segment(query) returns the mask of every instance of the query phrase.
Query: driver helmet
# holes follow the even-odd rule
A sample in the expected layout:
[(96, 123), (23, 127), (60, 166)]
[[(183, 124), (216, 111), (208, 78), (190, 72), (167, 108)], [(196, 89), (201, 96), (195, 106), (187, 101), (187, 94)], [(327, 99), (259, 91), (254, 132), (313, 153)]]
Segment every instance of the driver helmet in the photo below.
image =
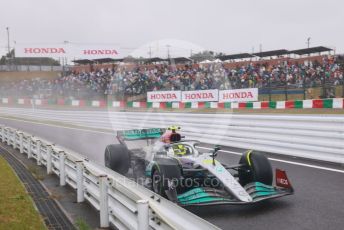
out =
[(186, 155), (190, 152), (189, 151), (185, 146), (186, 145), (180, 144), (176, 144), (172, 146), (174, 154), (178, 156), (181, 156)]

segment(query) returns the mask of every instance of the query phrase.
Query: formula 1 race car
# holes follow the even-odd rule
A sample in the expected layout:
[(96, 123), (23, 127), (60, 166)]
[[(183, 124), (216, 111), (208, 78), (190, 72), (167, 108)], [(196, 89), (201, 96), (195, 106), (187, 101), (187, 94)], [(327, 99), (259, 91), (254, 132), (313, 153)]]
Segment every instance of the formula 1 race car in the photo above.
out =
[(173, 126), (166, 129), (157, 128), (136, 130), (118, 131), (117, 138), (120, 144), (107, 145), (105, 152), (105, 166), (123, 175), (131, 175), (135, 179), (151, 189), (156, 193), (183, 206), (194, 206), (224, 204), (246, 204), (293, 194), (293, 189), (285, 171), (277, 169), (275, 176), (276, 182), (273, 186), (273, 171), (269, 161), (262, 153), (250, 150), (243, 154), (237, 165), (224, 165), (215, 159), (220, 149), (217, 145), (211, 152), (201, 153), (197, 147), (201, 143), (194, 140), (186, 140), (178, 133), (179, 127)]

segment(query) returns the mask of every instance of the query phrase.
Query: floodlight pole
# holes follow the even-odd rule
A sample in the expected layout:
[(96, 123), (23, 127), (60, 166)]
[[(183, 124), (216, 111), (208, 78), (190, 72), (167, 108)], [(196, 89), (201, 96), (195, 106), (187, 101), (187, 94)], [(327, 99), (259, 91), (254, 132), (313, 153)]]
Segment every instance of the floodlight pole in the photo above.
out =
[(11, 65), (10, 60), (11, 56), (10, 43), (10, 36), (9, 27), (6, 27), (7, 33), (7, 41), (8, 55), (8, 59), (7, 63), (8, 65), (8, 70), (10, 70)]
[(307, 48), (310, 48), (310, 43), (311, 37), (308, 37), (307, 40)]
[(150, 45), (149, 47), (149, 52), (148, 52), (150, 60), (152, 57), (152, 50)]
[(7, 46), (8, 50), (8, 54), (10, 55), (10, 36), (9, 27), (6, 27), (7, 33), (7, 44), (8, 48)]
[[(309, 50), (310, 46), (310, 43), (311, 37), (308, 37), (307, 40), (306, 44), (307, 42), (307, 47)], [(310, 56), (310, 54), (307, 55)]]

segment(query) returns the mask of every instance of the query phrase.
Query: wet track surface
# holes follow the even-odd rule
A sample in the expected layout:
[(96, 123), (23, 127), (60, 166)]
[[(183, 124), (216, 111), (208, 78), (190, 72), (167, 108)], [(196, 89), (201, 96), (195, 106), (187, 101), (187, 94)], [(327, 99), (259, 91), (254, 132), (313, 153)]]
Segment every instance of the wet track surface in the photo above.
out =
[[(339, 229), (343, 229), (344, 221), (344, 198), (343, 194), (344, 184), (344, 167), (340, 165), (335, 165), (269, 154), (274, 160), (271, 161), (272, 166), (286, 170), (289, 178), (295, 190), (294, 195), (257, 204), (241, 206), (237, 205), (227, 206), (220, 206), (189, 208), (189, 210), (220, 227), (224, 229)], [(62, 127), (57, 127), (60, 125), (45, 125), (34, 123), (0, 118), (0, 124), (4, 124), (31, 133), (78, 152), (87, 156), (98, 163), (103, 164), (103, 153), (106, 145), (115, 142), (115, 137), (114, 133), (108, 132), (100, 132), (86, 128), (78, 129)], [(222, 151), (217, 158), (227, 164), (236, 164), (240, 157), (238, 153), (246, 151), (244, 150), (224, 147)], [(228, 153), (231, 151), (236, 152), (236, 154)]]

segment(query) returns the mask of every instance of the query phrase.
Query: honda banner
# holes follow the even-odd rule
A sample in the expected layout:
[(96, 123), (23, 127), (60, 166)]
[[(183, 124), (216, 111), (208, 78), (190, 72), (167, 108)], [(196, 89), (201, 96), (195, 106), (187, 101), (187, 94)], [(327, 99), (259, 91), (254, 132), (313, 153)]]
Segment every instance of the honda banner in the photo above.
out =
[(74, 56), (79, 58), (82, 59), (88, 59), (107, 58), (118, 58), (119, 56), (119, 50), (117, 47), (97, 45), (90, 45), (86, 46), (76, 45), (71, 45), (72, 47), (71, 51), (72, 51)]
[(239, 102), (258, 101), (258, 88), (248, 88), (246, 89), (222, 90), (216, 90), (218, 89), (210, 90), (188, 91), (159, 91), (147, 92), (147, 101), (150, 102)]
[(216, 89), (212, 90), (208, 90), (192, 91), (183, 91), (182, 94), (182, 102), (214, 102), (218, 101), (218, 97), (219, 91)]
[(30, 44), (26, 45), (22, 44), (16, 44), (15, 49), (16, 58), (17, 57), (49, 57), (53, 58), (66, 57), (71, 53), (71, 50), (66, 46), (62, 44), (62, 45), (55, 44), (45, 45)]
[(115, 58), (119, 56), (119, 50), (117, 47), (105, 46), (99, 46), (91, 45), (87, 46), (67, 43), (68, 44), (16, 44), (15, 48), (15, 52), (17, 57), (46, 57), (57, 58), (64, 57), (82, 59), (110, 58)]
[(223, 90), (219, 91), (219, 102), (241, 102), (254, 101), (258, 101), (258, 88), (246, 88), (248, 89), (243, 89), (227, 90)]
[(181, 101), (181, 91), (153, 91), (151, 92), (147, 92), (147, 101), (150, 102), (177, 102)]

